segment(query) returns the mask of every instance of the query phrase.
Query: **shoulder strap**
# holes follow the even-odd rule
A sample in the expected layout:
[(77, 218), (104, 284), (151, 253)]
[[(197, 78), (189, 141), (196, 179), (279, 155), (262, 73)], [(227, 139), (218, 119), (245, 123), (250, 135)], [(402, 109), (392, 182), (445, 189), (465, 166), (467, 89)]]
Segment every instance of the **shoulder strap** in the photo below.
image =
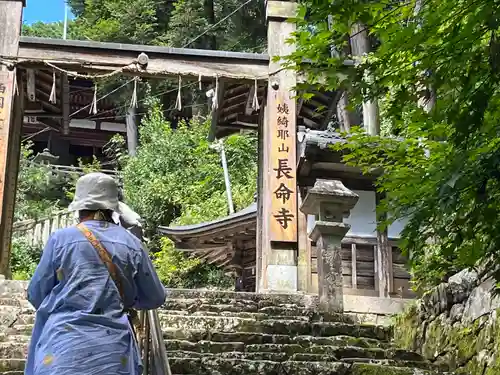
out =
[(112, 258), (109, 253), (101, 243), (95, 236), (83, 223), (78, 223), (77, 227), (96, 250), (100, 258), (107, 268), (111, 277), (115, 284), (119, 292), (122, 302), (124, 301), (124, 294), (122, 285), (121, 280), (119, 276), (117, 266), (112, 262)]

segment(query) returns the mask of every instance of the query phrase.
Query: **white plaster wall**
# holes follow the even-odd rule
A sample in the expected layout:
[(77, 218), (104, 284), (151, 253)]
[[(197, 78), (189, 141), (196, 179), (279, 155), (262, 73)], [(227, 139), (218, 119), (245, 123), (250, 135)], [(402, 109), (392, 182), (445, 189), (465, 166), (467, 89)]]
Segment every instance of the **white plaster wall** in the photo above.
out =
[[(376, 235), (375, 192), (371, 191), (362, 191), (354, 190), (355, 193), (359, 195), (359, 199), (356, 205), (351, 212), (350, 217), (344, 220), (344, 222), (350, 224), (351, 228), (347, 235), (350, 235), (364, 237), (375, 237)], [(389, 227), (388, 234), (390, 238), (399, 238), (401, 230), (403, 229), (405, 223), (401, 221), (397, 221)], [(308, 218), (308, 231), (311, 231), (315, 221), (315, 217), (310, 215)]]

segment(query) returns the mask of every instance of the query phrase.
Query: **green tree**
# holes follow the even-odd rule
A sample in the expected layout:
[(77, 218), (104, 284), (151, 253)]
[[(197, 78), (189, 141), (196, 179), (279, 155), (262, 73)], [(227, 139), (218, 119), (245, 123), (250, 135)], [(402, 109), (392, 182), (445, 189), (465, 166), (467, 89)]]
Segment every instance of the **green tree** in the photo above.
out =
[[(23, 24), (22, 29), (22, 35), (31, 37), (52, 38), (57, 39), (61, 39), (63, 36), (64, 25), (63, 22), (57, 22), (45, 23), (40, 21), (29, 25), (27, 24)], [(79, 24), (73, 21), (69, 21), (68, 24), (67, 35), (68, 39), (78, 40), (79, 39), (86, 39), (82, 29)]]
[[(162, 45), (168, 45), (174, 47), (181, 47), (220, 21), (242, 5), (241, 1), (233, 0), (222, 1), (206, 0), (183, 0), (159, 2), (155, 0), (94, 0), (90, 1), (76, 0), (70, 0), (69, 3), (76, 17), (76, 23), (83, 27), (88, 38), (94, 40), (127, 43)], [(263, 0), (256, 0), (243, 7), (232, 16), (191, 44), (191, 48), (226, 49), (233, 50), (262, 50), (265, 46), (266, 34), (264, 4)]]
[[(228, 215), (228, 207), (223, 172), (219, 154), (210, 148), (207, 139), (210, 123), (195, 120), (188, 124), (182, 122), (173, 130), (171, 124), (165, 120), (162, 109), (157, 100), (152, 100), (150, 113), (143, 121), (140, 131), (141, 142), (135, 157), (130, 158), (125, 153), (117, 151), (124, 147), (124, 139), (115, 137), (115, 154), (120, 160), (124, 191), (127, 202), (144, 218), (149, 233), (154, 236), (159, 225), (183, 225), (199, 223), (216, 219)], [(185, 287), (189, 288), (211, 286), (221, 288), (234, 286), (232, 278), (225, 276), (223, 271), (194, 259), (186, 258), (185, 254), (178, 251), (170, 240), (164, 238), (159, 241), (153, 240), (151, 244), (158, 273), (165, 285), (175, 287)], [(225, 145), (234, 203), (237, 210), (245, 208), (253, 202), (256, 189), (257, 174), (256, 139), (251, 136), (233, 135), (226, 139)]]
[[(298, 30), (293, 39), (297, 44), (297, 52), (287, 58), (288, 67), (305, 71), (307, 83), (316, 88), (349, 89), (356, 104), (367, 98), (378, 99), (387, 135), (397, 135), (400, 139), (372, 137), (356, 132), (345, 147), (348, 152), (346, 162), (362, 167), (366, 172), (378, 167), (385, 172), (376, 185), (386, 197), (378, 209), (389, 214), (392, 220), (409, 216), (409, 222), (402, 234), (401, 246), (409, 256), (417, 285), (421, 288), (437, 283), (458, 269), (484, 264), (500, 281), (500, 259), (497, 255), (500, 244), (500, 233), (495, 219), (500, 213), (499, 162), (500, 158), (499, 127), (499, 68), (498, 13), (500, 6), (497, 2), (462, 0), (436, 0), (387, 3), (357, 1), (320, 1), (304, 0), (300, 5), (297, 18)], [(344, 60), (349, 57), (349, 42), (355, 35), (348, 36), (356, 22), (368, 29), (375, 49), (353, 66), (345, 67)], [(418, 104), (419, 100), (431, 97), (437, 100), (431, 111), (426, 111)], [(331, 47), (347, 53), (330, 54)]]
[(21, 150), (21, 154), (17, 188), (16, 201), (14, 216), (15, 221), (31, 219), (48, 216), (55, 211), (61, 210), (68, 202), (64, 194), (64, 190), (68, 183), (68, 179), (66, 176), (53, 172), (48, 166), (34, 163), (33, 160), (33, 152), (31, 148), (31, 143), (23, 143)]
[[(180, 123), (176, 130), (164, 118), (161, 106), (156, 101), (152, 105), (151, 111), (143, 121), (140, 131), (141, 142), (136, 157), (130, 158), (125, 156), (121, 159), (124, 166), (122, 171), (125, 196), (134, 209), (147, 220), (148, 227), (154, 229), (159, 225), (180, 224), (191, 224), (214, 219), (227, 215), (228, 209), (223, 173), (219, 154), (209, 148), (207, 137), (210, 122), (200, 122), (194, 119), (190, 124)], [(256, 189), (257, 172), (256, 145), (256, 137), (248, 136), (234, 135), (228, 137), (225, 144), (234, 202), (237, 209), (245, 208), (252, 202)]]

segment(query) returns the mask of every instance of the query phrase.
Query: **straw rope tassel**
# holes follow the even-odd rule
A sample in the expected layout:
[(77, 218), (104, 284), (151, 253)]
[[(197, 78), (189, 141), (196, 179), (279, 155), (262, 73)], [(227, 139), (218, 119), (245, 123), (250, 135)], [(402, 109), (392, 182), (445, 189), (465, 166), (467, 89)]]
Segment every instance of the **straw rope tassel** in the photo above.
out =
[(136, 108), (138, 107), (137, 92), (138, 79), (137, 76), (134, 80), (134, 87), (131, 100), (130, 107), (131, 108)]
[(177, 97), (176, 104), (175, 108), (179, 111), (183, 110), (182, 109), (182, 95), (181, 91), (182, 87), (182, 78), (183, 77), (179, 76), (178, 87), (178, 93)]
[(53, 82), (51, 92), (49, 98), (49, 102), (53, 104), (56, 104), (57, 100), (56, 87), (56, 73), (54, 69), (53, 72)]
[(219, 79), (217, 75), (216, 74), (215, 80), (216, 78), (215, 91), (213, 96), (212, 105), (212, 110), (217, 110), (219, 105), (218, 100)]
[(260, 107), (258, 97), (258, 82), (256, 78), (255, 80), (254, 93), (252, 105), (252, 109), (255, 111), (261, 110), (260, 109)]
[(91, 107), (90, 108), (89, 113), (95, 115), (97, 114), (97, 84), (95, 84), (94, 91), (94, 95)]

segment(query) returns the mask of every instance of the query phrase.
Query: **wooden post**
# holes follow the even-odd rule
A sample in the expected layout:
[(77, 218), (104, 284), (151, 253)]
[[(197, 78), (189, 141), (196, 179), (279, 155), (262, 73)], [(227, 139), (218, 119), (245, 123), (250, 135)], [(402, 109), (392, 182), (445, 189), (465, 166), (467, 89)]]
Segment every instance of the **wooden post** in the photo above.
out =
[(297, 201), (296, 156), (296, 104), (294, 88), (296, 84), (296, 73), (290, 70), (280, 70), (282, 62), (274, 62), (272, 58), (276, 56), (285, 56), (294, 51), (294, 46), (285, 42), (295, 30), (295, 24), (286, 21), (296, 14), (296, 3), (292, 1), (268, 0), (266, 5), (268, 24), (268, 53), (271, 58), (269, 69), (270, 74), (268, 86), (267, 103), (265, 107), (260, 167), (262, 170), (259, 209), (259, 236), (257, 254), (257, 264), (260, 268), (257, 272), (257, 291), (296, 292), (298, 287), (297, 277)]
[(126, 119), (127, 140), (128, 152), (129, 156), (135, 156), (137, 148), (138, 142), (138, 131), (136, 121), (136, 110), (134, 107), (130, 107), (127, 114)]
[[(307, 234), (307, 215), (300, 211), (298, 213), (298, 245), (299, 243), (298, 252), (298, 291), (306, 293), (310, 290), (312, 278), (311, 251), (312, 250), (311, 241)], [(301, 194), (298, 194), (298, 203), (300, 208), (302, 202)], [(297, 192), (299, 188), (297, 187)]]
[(68, 75), (65, 73), (61, 73), (61, 91), (62, 113), (62, 135), (69, 135), (70, 129), (70, 87), (68, 79)]
[[(375, 260), (375, 276), (377, 279), (376, 285), (378, 285), (379, 296), (381, 297), (388, 298), (393, 291), (392, 252), (392, 248), (389, 243), (388, 238), (388, 230), (386, 229), (382, 231), (377, 229), (377, 245), (375, 248), (376, 253)], [(376, 194), (376, 205), (378, 206), (380, 201), (384, 197), (377, 193)], [(379, 217), (377, 214), (377, 223), (380, 221), (385, 219), (385, 216)]]
[[(24, 89), (20, 75), (15, 69), (10, 71), (4, 66), (0, 72), (0, 273), (9, 277), (10, 248), (18, 171), (22, 125), (23, 121)], [(0, 56), (17, 58), (22, 22), (22, 14), (24, 1), (18, 0), (0, 0), (0, 24), (2, 29), (0, 33)]]
[[(367, 27), (361, 23), (354, 24), (352, 29), (351, 48), (353, 56), (359, 60), (371, 51)], [(367, 100), (363, 102), (363, 120), (366, 131), (371, 135), (376, 135), (380, 134), (380, 128), (378, 104), (377, 101)]]
[(357, 289), (357, 247), (355, 243), (354, 242), (351, 246), (351, 265), (352, 283), (352, 287), (353, 289)]
[[(376, 271), (375, 277), (380, 297), (389, 297), (392, 292), (392, 287), (393, 283), (392, 276), (392, 249), (389, 245), (388, 240), (388, 230), (383, 231), (377, 230), (377, 244), (375, 257), (376, 261), (375, 267)], [(359, 59), (370, 52), (370, 42), (368, 36), (368, 30), (366, 25), (358, 22), (353, 26), (352, 30), (351, 47), (353, 55)], [(367, 100), (363, 102), (363, 120), (366, 131), (371, 135), (380, 135), (379, 107), (377, 101)], [(381, 198), (377, 193), (376, 198), (377, 207)], [(377, 217), (377, 225), (380, 219), (385, 219)], [(371, 78), (367, 77), (368, 81)]]

